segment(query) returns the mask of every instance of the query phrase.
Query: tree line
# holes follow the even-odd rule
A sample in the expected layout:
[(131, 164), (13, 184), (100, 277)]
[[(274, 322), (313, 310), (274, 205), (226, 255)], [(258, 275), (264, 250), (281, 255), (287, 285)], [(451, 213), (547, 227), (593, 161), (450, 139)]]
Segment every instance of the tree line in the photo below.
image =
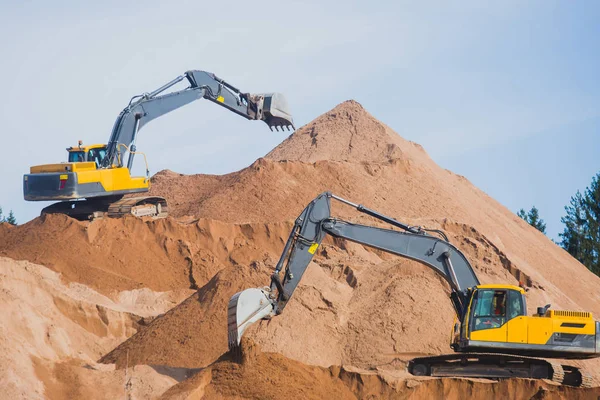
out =
[(10, 210), (8, 216), (5, 217), (3, 214), (3, 210), (1, 206), (0, 207), (0, 223), (6, 222), (12, 225), (17, 225), (17, 221), (15, 216), (12, 210)]
[[(560, 240), (558, 244), (595, 274), (600, 276), (600, 172), (592, 180), (590, 186), (586, 188), (584, 192), (577, 191), (575, 195), (571, 197), (570, 202), (565, 208), (566, 214), (560, 219), (564, 225), (563, 232), (559, 234)], [(517, 215), (544, 234), (546, 226), (539, 214), (539, 210), (534, 206), (527, 213), (524, 209), (518, 210)]]

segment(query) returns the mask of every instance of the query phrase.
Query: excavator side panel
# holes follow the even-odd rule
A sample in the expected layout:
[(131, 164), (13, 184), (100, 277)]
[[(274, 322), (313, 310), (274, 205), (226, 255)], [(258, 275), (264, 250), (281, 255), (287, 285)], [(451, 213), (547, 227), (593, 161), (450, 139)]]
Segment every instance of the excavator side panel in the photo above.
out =
[(590, 337), (590, 344), (592, 341), (591, 337), (595, 336), (595, 322), (593, 319), (585, 323), (576, 320), (572, 321), (555, 318), (531, 316), (518, 316), (508, 321), (507, 324), (508, 335), (507, 339), (508, 343), (545, 345), (546, 344), (563, 341), (563, 345), (568, 345), (579, 337), (583, 340), (586, 336)]
[(489, 329), (479, 330), (471, 332), (471, 340), (481, 341), (500, 342), (506, 342), (507, 340), (508, 332), (507, 328), (507, 324), (503, 324), (503, 325), (497, 328), (493, 328)]
[(49, 173), (59, 173), (70, 172), (75, 164), (76, 163), (58, 163), (54, 164), (50, 164), (38, 165), (30, 167), (30, 174)]
[(525, 316), (519, 316), (512, 319), (507, 322), (507, 338), (508, 342), (515, 343), (527, 343), (528, 339), (528, 326), (529, 318)]
[(122, 168), (100, 169), (79, 172), (77, 175), (78, 180), (77, 181), (78, 184), (99, 183), (106, 192), (117, 191), (141, 189), (149, 189), (149, 181), (143, 177), (131, 177), (129, 170), (123, 166)]
[(551, 318), (539, 317), (527, 317), (528, 321), (527, 325), (528, 327), (528, 334), (527, 343), (532, 344), (543, 344), (547, 343), (551, 336), (553, 332), (553, 326)]

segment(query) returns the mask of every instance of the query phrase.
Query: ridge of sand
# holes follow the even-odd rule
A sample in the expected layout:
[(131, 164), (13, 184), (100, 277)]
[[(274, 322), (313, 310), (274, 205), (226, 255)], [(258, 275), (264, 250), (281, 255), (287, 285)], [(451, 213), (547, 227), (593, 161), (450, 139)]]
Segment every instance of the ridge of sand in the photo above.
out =
[(395, 159), (404, 160), (427, 158), (421, 146), (403, 139), (384, 124), (376, 119), (357, 102), (353, 100), (348, 100), (338, 105), (306, 125), (298, 129), (280, 144), (268, 153), (264, 158), (276, 161), (299, 161), (309, 163), (320, 161), (345, 161), (357, 163), (364, 162), (387, 162)]
[(121, 219), (102, 219), (91, 222), (80, 222), (63, 215), (47, 215), (22, 225), (4, 229), (0, 228), (0, 255), (41, 264), (61, 273), (65, 281), (82, 283), (108, 295), (121, 291), (146, 288), (156, 291), (195, 289), (209, 281), (213, 275), (226, 266), (238, 263), (248, 263), (270, 253), (275, 254), (289, 231), (290, 223), (254, 224), (235, 225), (213, 220), (201, 219), (186, 223), (180, 223), (171, 218), (153, 221), (129, 217)]

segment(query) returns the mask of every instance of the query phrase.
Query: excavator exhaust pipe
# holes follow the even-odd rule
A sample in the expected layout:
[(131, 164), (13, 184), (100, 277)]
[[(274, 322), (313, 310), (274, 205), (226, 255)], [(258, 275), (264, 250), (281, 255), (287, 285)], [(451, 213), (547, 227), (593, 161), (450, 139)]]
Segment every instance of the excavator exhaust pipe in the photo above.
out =
[(266, 94), (263, 94), (264, 98), (263, 103), (263, 119), (272, 130), (274, 126), (277, 131), (280, 126), (282, 131), (284, 127), (290, 130), (290, 127), (295, 130), (291, 113), (286, 99), (284, 95), (280, 93), (270, 93)]
[(232, 296), (228, 304), (228, 344), (230, 352), (236, 352), (239, 348), (240, 343), (242, 336), (247, 328), (254, 323), (262, 319), (267, 319), (275, 315), (274, 308), (274, 302), (270, 296), (270, 288), (265, 288), (261, 289), (257, 288), (250, 288), (237, 293)]

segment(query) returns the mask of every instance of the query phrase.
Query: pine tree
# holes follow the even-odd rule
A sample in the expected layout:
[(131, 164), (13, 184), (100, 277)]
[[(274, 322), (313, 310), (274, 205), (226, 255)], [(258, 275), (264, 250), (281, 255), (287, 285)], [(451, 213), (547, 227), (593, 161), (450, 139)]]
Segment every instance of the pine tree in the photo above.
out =
[(587, 229), (587, 234), (583, 243), (586, 256), (586, 260), (587, 264), (583, 263), (593, 272), (600, 275), (600, 172), (592, 180), (590, 187), (586, 189), (584, 200), (584, 206)]
[(532, 226), (541, 232), (546, 234), (546, 225), (539, 215), (539, 211), (534, 205), (528, 213), (524, 209), (520, 209), (517, 213), (518, 216), (527, 222)]
[(570, 200), (570, 205), (565, 207), (566, 215), (560, 219), (565, 225), (563, 232), (559, 235), (562, 239), (561, 246), (575, 258), (596, 274), (600, 276), (600, 172), (592, 180), (591, 186), (586, 189), (583, 195), (578, 191)]
[(571, 205), (565, 206), (566, 216), (562, 217), (561, 221), (565, 226), (563, 233), (559, 233), (559, 235), (562, 239), (561, 246), (575, 258), (582, 263), (584, 263), (583, 243), (585, 224), (585, 214), (583, 210), (584, 199), (581, 193), (578, 190), (575, 196), (571, 197), (570, 204)]
[(0, 223), (5, 223), (3, 222), (9, 223), (13, 225), (17, 225), (17, 223), (16, 219), (12, 210), (10, 210), (8, 217), (5, 217), (3, 214), (3, 210), (1, 206), (0, 207)]
[(5, 221), (6, 222), (12, 225), (17, 225), (17, 221), (12, 210), (10, 210), (9, 214)]

